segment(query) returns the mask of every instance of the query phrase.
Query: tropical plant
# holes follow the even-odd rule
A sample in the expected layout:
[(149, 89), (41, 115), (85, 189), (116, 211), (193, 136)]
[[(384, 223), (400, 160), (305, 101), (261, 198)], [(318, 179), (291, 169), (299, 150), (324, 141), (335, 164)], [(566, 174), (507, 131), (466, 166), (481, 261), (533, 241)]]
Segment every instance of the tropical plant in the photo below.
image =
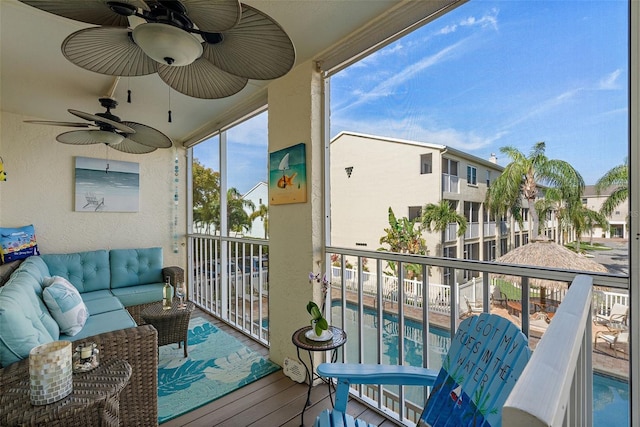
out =
[[(206, 233), (216, 232), (220, 230), (220, 214), (221, 210), (220, 183), (220, 174), (210, 168), (204, 166), (195, 158), (193, 164), (193, 209), (194, 223), (203, 228)], [(254, 211), (255, 205), (249, 200), (244, 200), (238, 190), (234, 188), (230, 188), (227, 192), (227, 214), (228, 230), (240, 233), (250, 229), (251, 223), (249, 216), (245, 210), (246, 207)]]
[[(420, 254), (427, 254), (427, 249), (425, 240), (422, 236), (425, 227), (418, 218), (410, 220), (406, 217), (397, 219), (391, 207), (388, 208), (388, 215), (389, 227), (384, 229), (385, 235), (380, 238), (379, 243), (389, 245), (389, 251), (401, 253)], [(422, 272), (421, 266), (412, 264), (405, 265), (407, 271), (411, 277), (420, 277)], [(397, 272), (396, 264), (390, 261), (388, 264), (394, 276)], [(385, 247), (378, 250), (387, 250)]]
[(629, 195), (628, 188), (628, 176), (629, 168), (627, 158), (624, 163), (614, 167), (605, 173), (596, 183), (596, 192), (600, 194), (613, 186), (613, 190), (601, 207), (600, 212), (606, 216), (610, 216), (614, 211), (616, 207), (627, 200)]
[(268, 208), (265, 204), (260, 204), (256, 211), (255, 209), (249, 218), (252, 223), (255, 219), (259, 218), (263, 221), (264, 237), (266, 239), (268, 235)]
[[(410, 220), (406, 217), (397, 219), (391, 207), (388, 208), (388, 215), (389, 227), (384, 229), (385, 235), (380, 238), (379, 242), (382, 244), (388, 244), (392, 252), (416, 254), (426, 254), (426, 244), (422, 234), (424, 227), (417, 219)], [(385, 250), (383, 247), (381, 250)]]
[(467, 226), (467, 221), (465, 217), (457, 212), (451, 205), (449, 201), (445, 200), (441, 200), (437, 205), (432, 203), (425, 205), (422, 211), (421, 223), (425, 226), (427, 231), (432, 231), (441, 232), (446, 230), (449, 224), (454, 223), (458, 225), (457, 235), (462, 236), (466, 232)]
[(194, 159), (192, 167), (193, 179), (193, 220), (196, 225), (203, 228), (206, 233), (211, 233), (211, 228), (213, 225), (214, 231), (218, 229), (220, 212), (220, 174), (201, 164), (198, 159)]
[(531, 217), (532, 238), (536, 238), (539, 234), (539, 217), (535, 205), (539, 190), (539, 185), (543, 185), (549, 188), (561, 188), (563, 194), (581, 194), (584, 187), (584, 181), (580, 174), (566, 161), (547, 158), (545, 154), (545, 142), (537, 142), (528, 157), (512, 146), (501, 147), (500, 151), (512, 160), (505, 168), (500, 176), (493, 182), (486, 195), (486, 205), (490, 211), (501, 215), (511, 211), (513, 207), (519, 207), (521, 198), (526, 200)]

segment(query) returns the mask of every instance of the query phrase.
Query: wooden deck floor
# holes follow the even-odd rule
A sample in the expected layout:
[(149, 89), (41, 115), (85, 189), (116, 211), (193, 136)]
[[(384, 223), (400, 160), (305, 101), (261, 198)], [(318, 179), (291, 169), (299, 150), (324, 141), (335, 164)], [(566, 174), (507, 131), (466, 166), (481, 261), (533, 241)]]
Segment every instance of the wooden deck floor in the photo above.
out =
[[(199, 427), (242, 427), (255, 426), (274, 427), (281, 426), (292, 427), (301, 425), (301, 413), (307, 394), (308, 386), (293, 381), (284, 375), (280, 370), (200, 408), (162, 424), (162, 427), (175, 427), (180, 426)], [(331, 407), (328, 395), (328, 386), (320, 385), (313, 388), (311, 395), (311, 404), (304, 413), (304, 426), (311, 426), (319, 413), (323, 410)], [(399, 425), (352, 399), (347, 409), (350, 414), (382, 427), (390, 427)], [(193, 316), (202, 316), (222, 330), (234, 336), (248, 347), (268, 357), (268, 349), (225, 324), (196, 309)]]

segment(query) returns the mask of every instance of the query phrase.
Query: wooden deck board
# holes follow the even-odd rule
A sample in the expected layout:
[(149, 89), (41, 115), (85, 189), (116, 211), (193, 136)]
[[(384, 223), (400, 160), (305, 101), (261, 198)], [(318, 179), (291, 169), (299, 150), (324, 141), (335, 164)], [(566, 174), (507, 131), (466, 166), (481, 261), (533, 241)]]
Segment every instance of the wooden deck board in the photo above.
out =
[[(293, 381), (284, 375), (281, 370), (260, 379), (195, 410), (162, 424), (161, 427), (210, 427), (214, 426), (227, 427), (299, 427), (301, 411), (306, 400), (308, 387)], [(328, 388), (324, 383), (312, 388), (311, 404), (304, 413), (305, 426), (311, 426), (320, 411), (332, 407), (328, 395)], [(268, 349), (240, 332), (201, 311), (197, 308), (193, 315), (205, 318), (221, 330), (234, 336), (248, 347), (268, 358)], [(353, 416), (362, 417), (371, 423), (383, 427), (399, 426), (356, 400), (351, 400), (347, 410)]]

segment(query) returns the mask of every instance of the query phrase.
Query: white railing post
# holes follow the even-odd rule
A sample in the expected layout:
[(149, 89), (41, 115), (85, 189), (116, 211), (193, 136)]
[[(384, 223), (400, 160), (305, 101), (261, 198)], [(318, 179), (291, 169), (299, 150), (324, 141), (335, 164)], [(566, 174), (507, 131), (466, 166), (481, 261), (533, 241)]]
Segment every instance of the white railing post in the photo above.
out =
[(581, 426), (592, 425), (592, 354), (591, 320), (592, 278), (585, 275), (578, 275), (574, 279), (564, 300), (537, 346), (530, 360), (504, 405), (502, 412), (503, 427), (536, 426)]

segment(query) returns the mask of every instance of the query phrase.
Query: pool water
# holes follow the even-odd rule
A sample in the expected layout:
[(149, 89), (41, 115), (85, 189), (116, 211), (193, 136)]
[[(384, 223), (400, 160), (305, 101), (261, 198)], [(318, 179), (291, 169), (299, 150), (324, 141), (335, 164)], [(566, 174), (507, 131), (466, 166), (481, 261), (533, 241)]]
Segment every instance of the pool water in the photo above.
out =
[[(611, 377), (593, 373), (593, 427), (616, 427), (629, 425), (629, 392), (628, 383)], [(406, 318), (404, 330), (404, 365), (422, 366), (423, 362), (422, 323)], [(365, 308), (363, 316), (363, 363), (378, 363), (377, 339), (379, 322), (376, 309)], [(389, 313), (385, 313), (382, 323), (383, 334), (381, 356), (381, 364), (398, 364), (398, 326), (397, 317)], [(429, 352), (430, 368), (440, 370), (442, 359), (449, 349), (450, 339), (448, 331), (433, 326), (429, 327)], [(357, 323), (357, 306), (348, 303), (345, 318), (344, 328), (348, 336), (358, 337)], [(405, 398), (422, 406), (426, 398), (422, 387), (405, 387)], [(359, 362), (357, 340), (348, 340), (344, 348), (347, 362), (355, 363)], [(340, 310), (335, 301), (332, 311), (332, 324), (341, 325)]]

